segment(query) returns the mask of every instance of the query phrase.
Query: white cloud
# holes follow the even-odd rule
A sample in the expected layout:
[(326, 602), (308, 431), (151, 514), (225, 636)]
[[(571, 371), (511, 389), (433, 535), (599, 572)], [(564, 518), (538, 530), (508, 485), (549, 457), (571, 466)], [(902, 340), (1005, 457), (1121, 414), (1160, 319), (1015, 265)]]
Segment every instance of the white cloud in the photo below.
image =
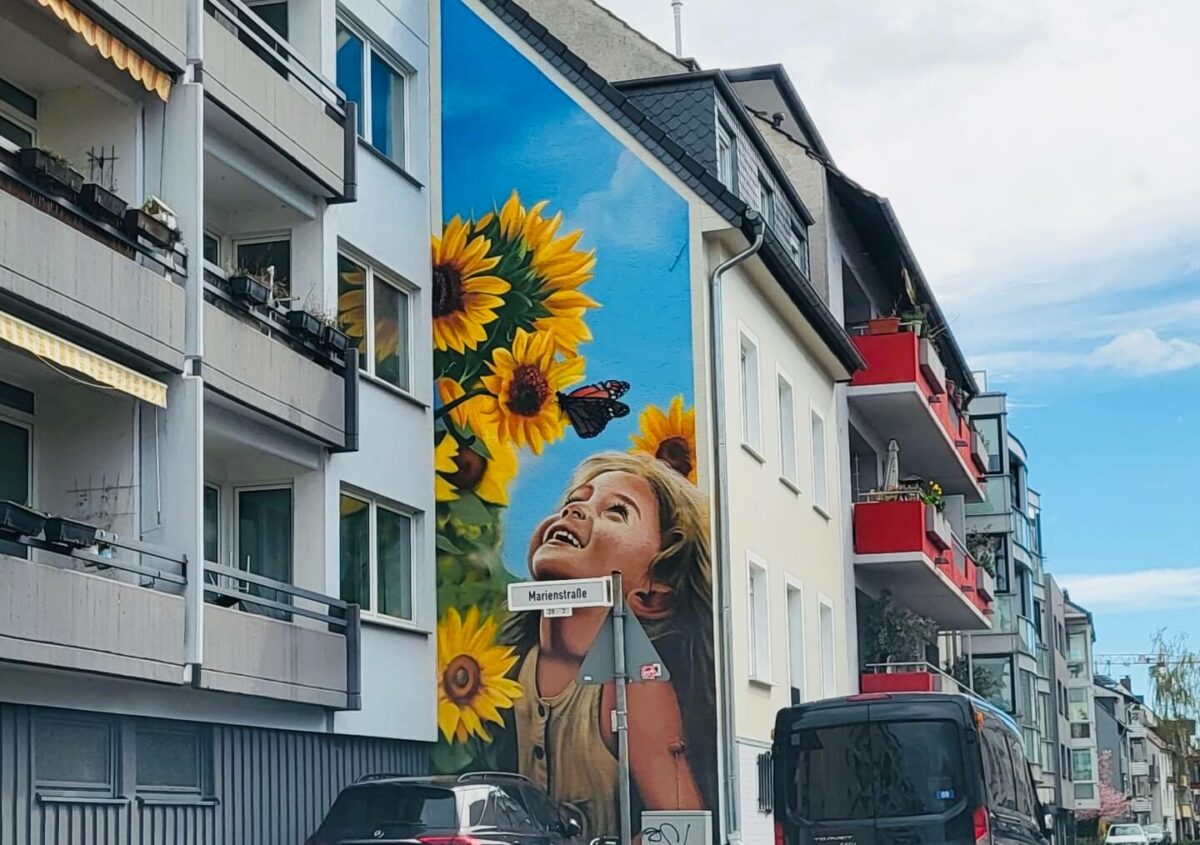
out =
[(1072, 600), (1094, 612), (1102, 611), (1111, 614), (1166, 610), (1170, 608), (1200, 608), (1200, 567), (1176, 569), (1152, 569), (1093, 575), (1068, 575), (1056, 576), (1063, 587), (1069, 591)]
[(1142, 329), (1117, 336), (1091, 353), (1089, 362), (1093, 367), (1109, 368), (1136, 376), (1152, 375), (1188, 369), (1200, 366), (1200, 344), (1179, 338), (1165, 340), (1152, 330)]

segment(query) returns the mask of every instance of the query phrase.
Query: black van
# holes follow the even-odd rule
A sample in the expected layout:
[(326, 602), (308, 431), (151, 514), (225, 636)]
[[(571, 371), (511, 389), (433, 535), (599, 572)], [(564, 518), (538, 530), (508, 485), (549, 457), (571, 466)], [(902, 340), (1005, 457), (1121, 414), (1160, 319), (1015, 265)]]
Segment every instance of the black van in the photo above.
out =
[(781, 710), (777, 716), (773, 749), (775, 845), (941, 845), (1048, 845), (1051, 822), (1039, 803), (1018, 727), (1009, 716), (984, 701), (963, 695), (938, 693), (876, 693), (826, 700)]

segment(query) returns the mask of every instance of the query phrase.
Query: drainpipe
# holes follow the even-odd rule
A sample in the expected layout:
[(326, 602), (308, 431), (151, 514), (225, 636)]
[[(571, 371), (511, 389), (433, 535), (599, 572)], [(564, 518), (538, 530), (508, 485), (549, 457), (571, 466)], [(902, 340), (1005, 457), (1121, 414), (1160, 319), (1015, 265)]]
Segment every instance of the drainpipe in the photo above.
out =
[(725, 726), (723, 756), (726, 801), (722, 817), (722, 826), (728, 839), (734, 842), (739, 836), (739, 815), (738, 762), (733, 694), (732, 649), (731, 549), (729, 529), (727, 430), (725, 414), (725, 365), (723, 325), (723, 275), (759, 252), (764, 240), (766, 226), (758, 212), (750, 210), (745, 213), (745, 222), (753, 229), (754, 239), (748, 248), (714, 268), (709, 279), (711, 299), (709, 328), (711, 361), (710, 384), (712, 424), (716, 445), (714, 496), (716, 500), (718, 564), (717, 586), (720, 610), (718, 620), (721, 648), (720, 672), (721, 706), (721, 723)]

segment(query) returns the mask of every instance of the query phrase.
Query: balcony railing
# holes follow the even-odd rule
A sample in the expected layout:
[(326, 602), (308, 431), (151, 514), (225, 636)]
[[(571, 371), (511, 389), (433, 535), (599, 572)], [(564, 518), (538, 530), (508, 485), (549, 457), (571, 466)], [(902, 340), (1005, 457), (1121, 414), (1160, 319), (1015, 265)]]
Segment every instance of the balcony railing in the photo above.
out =
[(896, 662), (866, 664), (860, 679), (860, 687), (863, 693), (900, 692), (958, 692), (974, 696), (973, 690), (933, 664), (922, 661)]

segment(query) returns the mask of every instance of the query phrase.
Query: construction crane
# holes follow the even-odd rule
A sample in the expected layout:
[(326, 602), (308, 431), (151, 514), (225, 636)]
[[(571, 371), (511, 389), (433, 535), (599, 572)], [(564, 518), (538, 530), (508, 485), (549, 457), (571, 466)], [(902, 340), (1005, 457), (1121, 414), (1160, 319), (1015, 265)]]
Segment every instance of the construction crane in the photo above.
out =
[[(1196, 663), (1196, 655), (1191, 655), (1165, 659), (1161, 655), (1153, 653), (1113, 653), (1109, 654), (1097, 654), (1093, 655), (1094, 667), (1098, 674), (1108, 675), (1113, 666), (1129, 667), (1136, 666), (1163, 666)], [(1105, 672), (1098, 672), (1101, 666), (1105, 667)]]

